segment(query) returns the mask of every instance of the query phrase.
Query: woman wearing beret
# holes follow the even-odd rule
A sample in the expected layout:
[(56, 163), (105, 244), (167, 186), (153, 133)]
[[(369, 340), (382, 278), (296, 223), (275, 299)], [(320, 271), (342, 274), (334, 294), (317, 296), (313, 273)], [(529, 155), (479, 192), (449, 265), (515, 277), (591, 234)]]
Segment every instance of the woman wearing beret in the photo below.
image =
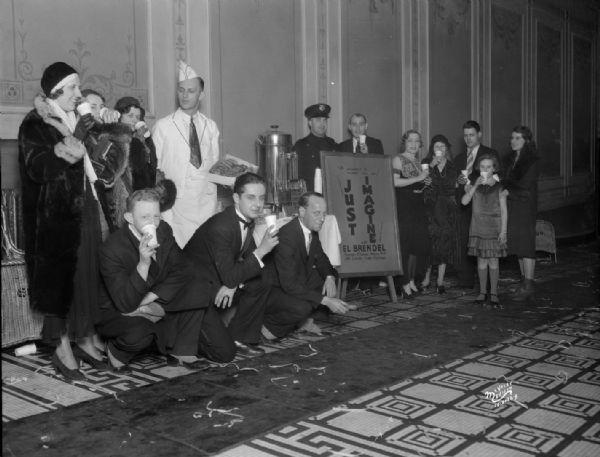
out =
[[(25, 257), (28, 273), (31, 306), (44, 315), (42, 338), (44, 342), (53, 346), (52, 365), (68, 380), (83, 380), (76, 357), (81, 358), (96, 368), (108, 368), (94, 342), (94, 325), (97, 319), (99, 278), (97, 253), (100, 237), (99, 209), (94, 183), (97, 177), (83, 142), (94, 123), (91, 113), (78, 118), (75, 108), (81, 97), (79, 76), (73, 68), (62, 62), (56, 62), (47, 67), (41, 79), (43, 94), (34, 99), (35, 108), (27, 114), (20, 127), (18, 137), (20, 174), (22, 186), (25, 239)], [(71, 348), (71, 339), (77, 344)]]
[(508, 222), (507, 233), (508, 255), (517, 255), (523, 282), (512, 298), (517, 301), (523, 301), (534, 299), (534, 280), (536, 251), (535, 247), (537, 206), (537, 183), (539, 175), (537, 150), (532, 132), (527, 126), (518, 126), (513, 129), (510, 142), (512, 151), (505, 157), (503, 165), (504, 176), (502, 183), (509, 192), (507, 200), (508, 212)]

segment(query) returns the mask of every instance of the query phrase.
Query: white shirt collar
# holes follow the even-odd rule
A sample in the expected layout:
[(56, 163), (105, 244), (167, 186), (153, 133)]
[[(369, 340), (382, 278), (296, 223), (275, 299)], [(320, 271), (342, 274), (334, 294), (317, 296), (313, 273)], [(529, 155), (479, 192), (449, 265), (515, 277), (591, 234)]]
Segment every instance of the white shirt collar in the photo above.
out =
[(300, 219), (298, 219), (302, 230), (304, 235), (305, 241), (307, 241), (312, 232), (311, 230), (310, 230), (306, 227), (304, 225)]
[[(238, 217), (248, 222), (251, 222), (251, 220), (250, 220), (243, 215), (238, 209), (239, 208), (235, 208), (235, 211)], [(241, 220), (238, 220), (239, 224), (242, 229), (243, 230), (247, 229), (246, 228)]]
[(137, 231), (133, 225), (129, 224), (128, 225), (128, 226), (133, 235), (135, 236), (138, 241), (141, 241), (141, 236)]

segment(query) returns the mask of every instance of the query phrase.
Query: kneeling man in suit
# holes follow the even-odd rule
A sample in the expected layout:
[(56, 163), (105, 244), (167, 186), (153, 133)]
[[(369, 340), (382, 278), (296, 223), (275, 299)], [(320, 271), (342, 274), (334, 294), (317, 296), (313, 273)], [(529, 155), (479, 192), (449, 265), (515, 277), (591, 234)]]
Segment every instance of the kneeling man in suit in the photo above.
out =
[(264, 312), (269, 292), (269, 284), (263, 280), (262, 270), (264, 266), (262, 259), (278, 244), (277, 230), (267, 230), (257, 248), (253, 235), (254, 221), (263, 211), (266, 187), (264, 178), (253, 173), (245, 173), (236, 179), (233, 191), (234, 205), (213, 216), (198, 228), (184, 248), (184, 252), (192, 260), (198, 276), (204, 282), (208, 282), (210, 289), (209, 296), (211, 301), (221, 312), (225, 321), (229, 320), (226, 316), (231, 308), (235, 313), (228, 324), (228, 331), (235, 343), (238, 353), (250, 356), (262, 354), (264, 350), (259, 347)]
[(264, 326), (271, 335), (278, 338), (285, 336), (303, 324), (321, 304), (333, 312), (341, 314), (355, 308), (336, 297), (336, 272), (322, 248), (318, 233), (324, 222), (326, 211), (326, 203), (321, 193), (307, 192), (299, 198), (299, 216), (279, 229), (279, 243), (268, 262), (269, 278), (272, 285), (264, 320)]
[[(217, 313), (209, 306), (207, 287), (196, 280), (192, 266), (176, 243), (170, 226), (161, 220), (159, 195), (154, 189), (141, 189), (128, 196), (125, 216), (126, 224), (109, 236), (100, 251), (100, 269), (104, 285), (101, 302), (101, 319), (97, 327), (98, 333), (107, 340), (107, 354), (114, 369), (118, 371), (127, 371), (126, 365), (133, 356), (156, 341), (160, 351), (167, 354), (169, 364), (186, 366), (190, 368), (206, 368), (209, 364), (203, 359), (198, 359), (198, 353), (218, 362), (229, 362), (235, 357), (235, 348)], [(156, 234), (155, 238), (148, 230), (148, 225)]]

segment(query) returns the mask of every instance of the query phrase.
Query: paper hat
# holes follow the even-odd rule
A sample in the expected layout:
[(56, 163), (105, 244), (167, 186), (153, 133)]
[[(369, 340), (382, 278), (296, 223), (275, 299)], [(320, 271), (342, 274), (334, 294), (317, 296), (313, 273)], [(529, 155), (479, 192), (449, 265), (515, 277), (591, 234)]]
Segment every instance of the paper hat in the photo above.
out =
[(179, 61), (178, 66), (179, 74), (178, 78), (178, 82), (180, 82), (195, 78), (199, 77), (198, 76), (194, 70), (186, 63), (183, 61)]

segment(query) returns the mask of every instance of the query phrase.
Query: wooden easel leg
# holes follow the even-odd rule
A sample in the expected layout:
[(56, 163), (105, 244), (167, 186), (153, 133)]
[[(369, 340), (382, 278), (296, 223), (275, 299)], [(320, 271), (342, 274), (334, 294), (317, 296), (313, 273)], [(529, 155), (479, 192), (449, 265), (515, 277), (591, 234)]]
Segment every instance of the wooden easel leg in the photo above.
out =
[(387, 278), (388, 288), (391, 299), (393, 303), (397, 303), (397, 296), (394, 283), (393, 276), (387, 276)]
[(341, 300), (344, 300), (346, 295), (347, 290), (348, 280), (347, 278), (343, 278), (342, 281), (342, 283), (340, 297)]

